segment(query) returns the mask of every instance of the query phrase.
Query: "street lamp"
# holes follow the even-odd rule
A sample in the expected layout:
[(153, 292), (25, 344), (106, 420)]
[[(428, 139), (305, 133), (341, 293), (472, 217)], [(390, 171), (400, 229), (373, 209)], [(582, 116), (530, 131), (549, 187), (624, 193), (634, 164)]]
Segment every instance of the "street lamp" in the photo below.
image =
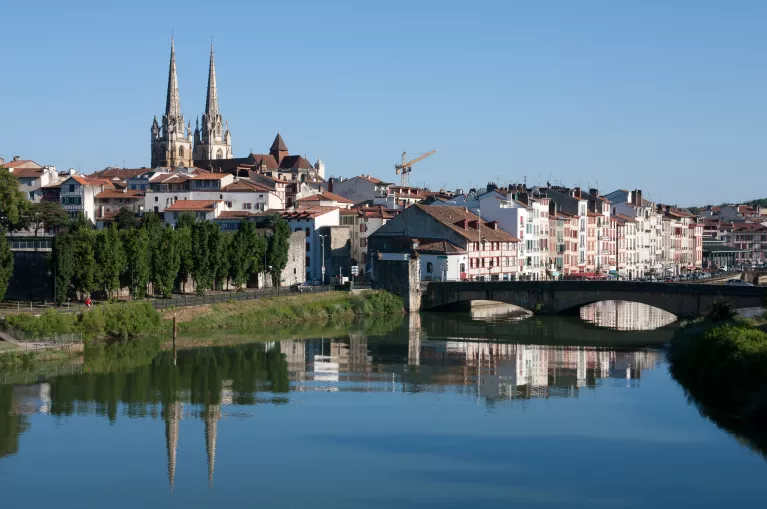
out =
[(325, 284), (324, 278), (325, 274), (324, 253), (324, 240), (327, 235), (319, 235), (319, 236), (321, 240), (321, 275), (322, 273), (321, 280), (321, 284)]

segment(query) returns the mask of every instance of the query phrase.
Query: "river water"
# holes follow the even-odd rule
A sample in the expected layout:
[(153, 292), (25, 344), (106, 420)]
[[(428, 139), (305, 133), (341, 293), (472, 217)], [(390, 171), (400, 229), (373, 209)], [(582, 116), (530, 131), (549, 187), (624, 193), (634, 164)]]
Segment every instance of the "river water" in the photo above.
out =
[(674, 332), (673, 318), (638, 304), (602, 303), (581, 311), (581, 317), (524, 318), (487, 307), (467, 313), (414, 315), (390, 324), (363, 325), (324, 337), (188, 349), (124, 353), (114, 350), (48, 373), (0, 373), (0, 439), (0, 492), (4, 507), (151, 508), (155, 507), (382, 508), (426, 508), (763, 507), (767, 498), (767, 461), (756, 443), (720, 428), (701, 414), (669, 374), (662, 347)]

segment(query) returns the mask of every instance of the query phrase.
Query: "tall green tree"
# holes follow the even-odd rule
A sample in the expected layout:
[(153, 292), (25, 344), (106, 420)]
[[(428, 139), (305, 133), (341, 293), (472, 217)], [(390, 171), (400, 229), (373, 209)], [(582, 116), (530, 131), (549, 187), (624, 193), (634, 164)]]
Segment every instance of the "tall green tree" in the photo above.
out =
[(73, 239), (71, 234), (67, 232), (57, 234), (53, 241), (52, 252), (52, 258), (55, 292), (55, 298), (57, 305), (62, 305), (71, 297), (70, 293), (75, 270), (75, 264), (73, 244)]
[(281, 279), (281, 275), (287, 264), (291, 232), (289, 224), (284, 220), (276, 216), (272, 216), (271, 224), (272, 234), (268, 240), (268, 245), (266, 255), (267, 264), (270, 268), (274, 285), (279, 285)]
[(256, 279), (259, 273), (263, 272), (265, 265), (265, 257), (267, 245), (266, 238), (259, 233), (254, 223), (249, 222), (244, 225), (246, 232), (246, 239), (248, 243), (247, 252), (247, 272), (246, 276), (248, 281)]
[(26, 221), (28, 217), (28, 210), (31, 204), (25, 197), (19, 188), (19, 180), (5, 168), (0, 166), (0, 227), (6, 230), (12, 231), (22, 229), (26, 227)]
[(69, 223), (69, 216), (59, 203), (55, 202), (45, 202), (34, 203), (30, 205), (27, 211), (27, 221), (30, 227), (34, 232), (36, 237), (40, 230), (56, 230), (65, 226)]
[(148, 234), (150, 271), (150, 281), (155, 292), (158, 292), (158, 286), (163, 275), (161, 274), (160, 253), (163, 231), (163, 227), (157, 214), (151, 212), (144, 215), (142, 223)]
[(234, 232), (220, 232), (219, 239), (219, 244), (218, 248), (219, 254), (217, 258), (216, 277), (216, 289), (223, 290), (228, 287), (227, 283), (229, 280), (229, 273), (231, 265), (231, 252), (234, 235)]
[(175, 231), (170, 226), (166, 226), (162, 232), (160, 243), (160, 248), (157, 254), (156, 260), (158, 276), (155, 290), (163, 295), (164, 298), (171, 298), (173, 287), (178, 275), (181, 262), (178, 246), (178, 241), (181, 231)]
[(179, 228), (178, 225), (175, 231), (175, 241), (179, 256), (179, 267), (176, 278), (176, 285), (180, 292), (184, 294), (184, 288), (192, 274), (194, 263), (192, 255), (192, 226)]
[(254, 223), (243, 220), (238, 229), (233, 236), (229, 248), (229, 278), (233, 286), (238, 290), (247, 283), (251, 259), (249, 253), (250, 240), (249, 238), (255, 228)]
[(122, 278), (124, 285), (129, 287), (132, 298), (141, 298), (145, 297), (150, 276), (150, 270), (148, 248), (149, 248), (148, 235), (146, 229), (140, 228), (141, 229), (121, 230), (122, 241), (127, 261), (125, 270)]
[(191, 274), (195, 284), (195, 291), (199, 295), (212, 288), (216, 270), (210, 270), (213, 266), (211, 259), (214, 254), (211, 254), (211, 245), (215, 245), (215, 241), (210, 238), (212, 230), (208, 226), (208, 221), (195, 223), (192, 228), (192, 272)]
[(14, 263), (13, 253), (11, 251), (5, 236), (5, 230), (0, 226), (0, 301), (4, 298), (6, 292), (13, 273)]
[(139, 226), (139, 221), (134, 212), (128, 207), (121, 207), (116, 217), (114, 222), (118, 230), (122, 230), (135, 228)]
[(125, 269), (127, 262), (120, 235), (115, 224), (111, 224), (108, 228), (97, 233), (95, 254), (98, 271), (98, 287), (111, 297), (120, 287), (120, 278)]
[(92, 230), (96, 227), (94, 225), (90, 220), (86, 218), (81, 211), (73, 221), (69, 225), (69, 229), (72, 234), (76, 233), (82, 230)]
[(98, 268), (95, 257), (95, 242), (96, 236), (95, 231), (88, 227), (83, 226), (79, 226), (73, 230), (72, 238), (73, 244), (72, 249), (75, 262), (74, 271), (72, 281), (75, 291), (79, 293), (82, 298), (86, 297), (92, 291), (98, 289)]
[(179, 215), (176, 221), (176, 229), (185, 228), (192, 228), (196, 222), (195, 217), (192, 213), (188, 212), (183, 212), (179, 214)]

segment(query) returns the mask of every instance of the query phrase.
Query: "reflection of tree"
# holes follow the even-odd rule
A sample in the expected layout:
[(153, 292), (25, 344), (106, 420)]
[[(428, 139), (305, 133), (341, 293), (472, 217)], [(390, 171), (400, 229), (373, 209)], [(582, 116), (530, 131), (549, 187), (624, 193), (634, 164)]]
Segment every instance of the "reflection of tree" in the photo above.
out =
[(0, 386), (0, 458), (18, 453), (20, 435), (29, 429), (29, 424), (26, 416), (20, 415), (15, 411), (14, 407), (12, 391), (12, 386)]

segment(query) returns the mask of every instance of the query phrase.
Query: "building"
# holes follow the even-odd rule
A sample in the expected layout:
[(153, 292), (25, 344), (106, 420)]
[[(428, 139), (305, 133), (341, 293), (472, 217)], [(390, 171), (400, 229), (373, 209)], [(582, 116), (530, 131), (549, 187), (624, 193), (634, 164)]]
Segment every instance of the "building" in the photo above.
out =
[(215, 66), (213, 45), (211, 45), (208, 82), (205, 111), (202, 116), (202, 127), (200, 127), (198, 119), (194, 134), (194, 156), (195, 164), (203, 165), (206, 161), (232, 159), (232, 141), (228, 123), (223, 122), (219, 109)]
[[(500, 228), (497, 221), (485, 222), (464, 207), (452, 206), (428, 206), (417, 204), (406, 209), (394, 218), (390, 220), (369, 237), (368, 251), (383, 252), (390, 252), (393, 246), (400, 246), (409, 240), (410, 245), (443, 241), (464, 252), (468, 261), (458, 268), (460, 279), (485, 280), (506, 280), (517, 279), (519, 272), (517, 253), (520, 240)], [(373, 279), (376, 275), (374, 257), (371, 263)], [(422, 276), (429, 275), (427, 270)]]
[(19, 189), (29, 201), (36, 202), (42, 201), (43, 197), (43, 188), (51, 184), (58, 182), (59, 177), (55, 167), (43, 167), (30, 160), (22, 160), (16, 155), (11, 162), (0, 164), (0, 168), (4, 168), (17, 178), (20, 184)]
[(387, 209), (382, 206), (358, 206), (352, 208), (340, 211), (340, 224), (351, 227), (351, 234), (352, 258), (354, 263), (365, 267), (368, 265), (368, 237), (393, 218), (400, 211), (396, 210)]
[(174, 43), (172, 40), (165, 113), (160, 125), (155, 115), (151, 129), (151, 167), (166, 166), (182, 166), (189, 167), (193, 166), (193, 138), (191, 130), (191, 124), (184, 125), (184, 118), (181, 110), (176, 68), (176, 64)]
[(313, 207), (317, 206), (330, 207), (337, 207), (341, 209), (350, 209), (354, 204), (352, 201), (344, 197), (331, 192), (326, 192), (314, 194), (306, 197), (297, 199), (296, 202), (296, 206), (301, 207)]
[(205, 220), (212, 221), (216, 219), (226, 210), (225, 203), (221, 200), (181, 200), (175, 202), (166, 208), (164, 216), (165, 222), (175, 228), (179, 216), (183, 213), (191, 213), (197, 221), (201, 221)]
[(332, 178), (328, 180), (328, 190), (334, 193), (349, 199), (352, 203), (357, 204), (368, 201), (372, 204), (374, 199), (388, 195), (388, 190), (392, 184), (380, 180), (369, 175), (361, 175), (352, 178), (342, 179)]
[(114, 220), (121, 208), (126, 208), (137, 215), (142, 214), (144, 210), (144, 192), (124, 189), (110, 188), (99, 192), (94, 198), (95, 213), (94, 218), (98, 227), (103, 227), (105, 223)]
[(83, 214), (85, 218), (93, 222), (96, 222), (96, 196), (106, 190), (115, 189), (114, 185), (108, 180), (104, 179), (85, 177), (78, 175), (73, 175), (62, 181), (60, 187), (60, 202), (62, 207), (68, 214), (73, 219), (77, 218), (79, 214)]
[(754, 264), (759, 265), (767, 263), (767, 226), (758, 223), (746, 222), (738, 222), (733, 224), (728, 246), (738, 250), (736, 258), (736, 263), (747, 264)]
[(323, 261), (322, 252), (325, 239), (319, 231), (323, 227), (340, 225), (339, 209), (334, 207), (312, 207), (310, 208), (298, 208), (294, 210), (283, 210), (275, 211), (280, 217), (288, 222), (293, 232), (304, 231), (305, 235), (305, 268), (307, 281), (318, 280), (328, 281), (323, 272)]

